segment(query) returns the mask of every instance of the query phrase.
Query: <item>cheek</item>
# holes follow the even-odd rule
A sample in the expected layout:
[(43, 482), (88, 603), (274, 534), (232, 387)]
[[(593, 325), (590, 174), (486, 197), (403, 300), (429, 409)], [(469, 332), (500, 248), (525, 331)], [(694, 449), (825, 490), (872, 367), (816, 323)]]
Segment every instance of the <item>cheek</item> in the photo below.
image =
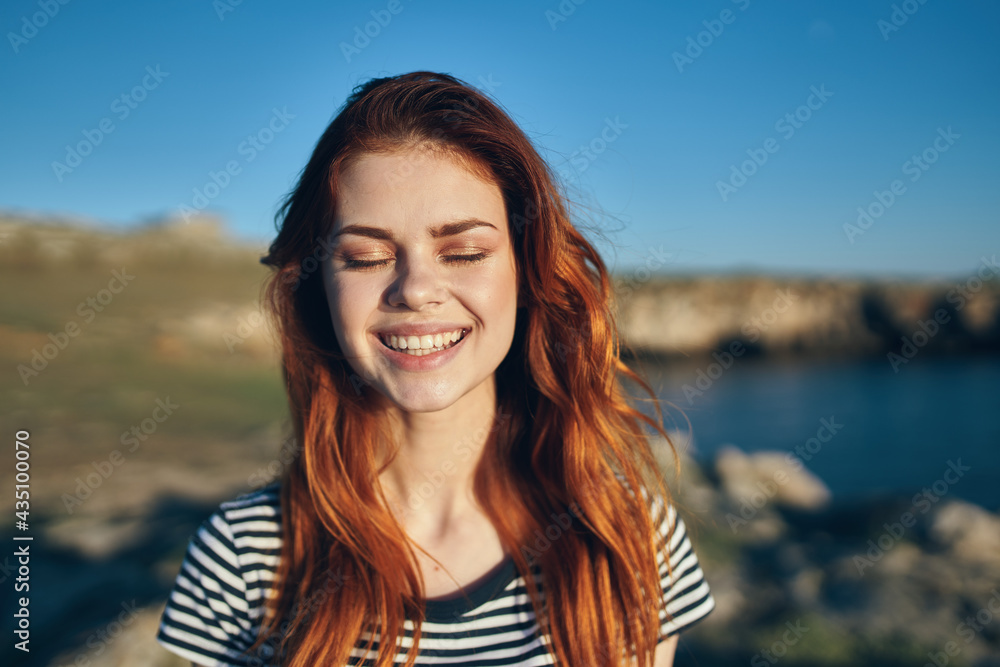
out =
[(372, 312), (377, 304), (372, 302), (363, 286), (349, 280), (334, 278), (327, 281), (326, 286), (327, 299), (333, 326), (342, 349), (346, 351), (352, 348), (352, 344), (365, 329), (367, 313)]
[(495, 326), (506, 326), (508, 318), (513, 321), (516, 310), (517, 293), (516, 276), (512, 266), (498, 265), (490, 270), (462, 281), (460, 288), (465, 295), (465, 301), (478, 311), (488, 324), (492, 322)]

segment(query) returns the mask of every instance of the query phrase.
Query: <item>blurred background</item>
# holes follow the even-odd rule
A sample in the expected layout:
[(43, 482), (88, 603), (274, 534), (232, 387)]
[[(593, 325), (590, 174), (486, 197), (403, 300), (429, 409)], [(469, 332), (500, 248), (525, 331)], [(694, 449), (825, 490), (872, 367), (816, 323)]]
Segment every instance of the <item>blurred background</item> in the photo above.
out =
[[(374, 77), (422, 69), (451, 73), (494, 97), (526, 131), (558, 176), (575, 218), (612, 266), (629, 363), (644, 373), (660, 398), (682, 467), (672, 484), (719, 608), (681, 639), (677, 665), (1000, 665), (1000, 259), (996, 155), (1000, 154), (1000, 8), (994, 3), (927, 0), (775, 3), (726, 0), (680, 5), (562, 0), (489, 4), (399, 1), (263, 4), (228, 0), (171, 3), (12, 1), (0, 7), (2, 108), (0, 182), (0, 431), (9, 444), (0, 475), (4, 490), (16, 489), (18, 431), (30, 433), (30, 515), (0, 525), (3, 665), (182, 665), (152, 640), (189, 536), (219, 502), (275, 480), (288, 460), (290, 430), (274, 342), (256, 303), (266, 271), (258, 262), (274, 232), (273, 215), (323, 131), (354, 86)], [(16, 549), (30, 535), (30, 654), (14, 649)], [(9, 518), (19, 509), (7, 490), (1, 502)], [(665, 443), (656, 443), (666, 469), (673, 468)]]

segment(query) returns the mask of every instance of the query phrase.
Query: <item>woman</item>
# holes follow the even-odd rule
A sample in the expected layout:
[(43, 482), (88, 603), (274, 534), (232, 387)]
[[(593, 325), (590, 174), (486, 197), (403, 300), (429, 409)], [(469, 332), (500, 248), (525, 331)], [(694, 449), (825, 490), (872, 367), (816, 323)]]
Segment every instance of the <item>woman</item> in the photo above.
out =
[(281, 228), (263, 262), (276, 269), (265, 292), (280, 338), (298, 453), (283, 482), (224, 504), (193, 539), (162, 620), (159, 642), (197, 664), (212, 665), (514, 665), (671, 665), (677, 632), (705, 616), (715, 605), (654, 462), (643, 425), (663, 428), (628, 405), (620, 380), (627, 378), (652, 391), (620, 361), (608, 273), (599, 255), (572, 225), (549, 170), (522, 131), (486, 96), (448, 75), (420, 72), (370, 81), (357, 89), (324, 134), (281, 212)]

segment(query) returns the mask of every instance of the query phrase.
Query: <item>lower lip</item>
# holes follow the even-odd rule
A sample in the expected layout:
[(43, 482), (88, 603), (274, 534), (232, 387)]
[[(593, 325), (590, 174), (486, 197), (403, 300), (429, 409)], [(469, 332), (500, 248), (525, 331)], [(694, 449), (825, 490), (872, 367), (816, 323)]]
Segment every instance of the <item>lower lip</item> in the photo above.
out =
[(470, 330), (463, 338), (447, 349), (429, 355), (415, 356), (392, 349), (383, 344), (378, 335), (373, 335), (378, 346), (391, 363), (404, 370), (411, 371), (427, 371), (435, 369), (447, 363), (456, 356), (459, 350), (472, 333)]

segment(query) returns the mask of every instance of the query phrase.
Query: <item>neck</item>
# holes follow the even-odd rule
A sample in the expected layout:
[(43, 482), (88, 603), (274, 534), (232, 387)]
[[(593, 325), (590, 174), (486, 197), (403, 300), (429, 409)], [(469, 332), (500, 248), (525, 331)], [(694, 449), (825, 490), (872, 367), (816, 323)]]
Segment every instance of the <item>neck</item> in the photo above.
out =
[(437, 412), (419, 413), (404, 412), (393, 406), (389, 411), (399, 449), (396, 456), (380, 475), (380, 482), (398, 518), (409, 529), (435, 532), (445, 530), (450, 523), (468, 518), (479, 512), (473, 493), (473, 479), (487, 442), (496, 424), (496, 393), (494, 379), (490, 379), (446, 409)]

